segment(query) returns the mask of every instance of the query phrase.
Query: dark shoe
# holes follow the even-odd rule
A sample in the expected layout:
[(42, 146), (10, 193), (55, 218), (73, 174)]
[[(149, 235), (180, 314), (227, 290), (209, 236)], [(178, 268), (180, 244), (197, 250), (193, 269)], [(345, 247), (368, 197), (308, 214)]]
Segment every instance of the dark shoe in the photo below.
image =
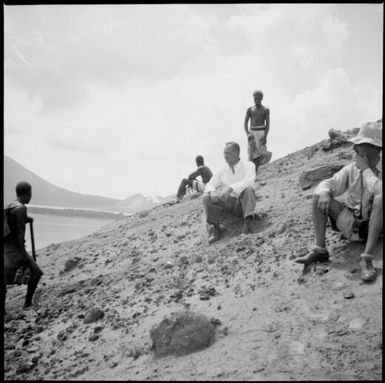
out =
[(294, 263), (309, 265), (316, 262), (320, 262), (324, 263), (329, 261), (329, 254), (326, 250), (323, 252), (321, 252), (315, 249), (313, 249), (306, 255), (302, 257), (295, 259)]
[(221, 235), (221, 231), (220, 227), (216, 225), (212, 225), (212, 226), (209, 230), (209, 234), (208, 243), (211, 244), (214, 242), (215, 242), (220, 239)]
[(371, 282), (375, 280), (377, 276), (377, 273), (374, 267), (371, 259), (369, 259), (361, 258), (360, 264), (361, 270), (361, 279), (365, 282)]
[(252, 233), (252, 220), (250, 219), (246, 219), (243, 226), (243, 230), (242, 232), (243, 234), (247, 234)]

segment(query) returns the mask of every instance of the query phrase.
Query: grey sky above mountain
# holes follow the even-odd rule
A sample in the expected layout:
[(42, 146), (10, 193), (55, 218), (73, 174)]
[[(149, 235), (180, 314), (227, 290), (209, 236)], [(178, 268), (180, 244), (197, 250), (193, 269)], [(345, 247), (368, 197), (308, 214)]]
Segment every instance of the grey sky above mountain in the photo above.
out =
[(6, 154), (55, 185), (78, 192), (124, 198), (135, 193), (169, 195), (176, 191), (180, 179), (195, 169), (195, 155), (201, 154), (213, 171), (223, 164), (223, 144), (231, 139), (241, 143), (242, 157), (246, 157), (246, 140), (243, 125), (246, 108), (253, 104), (252, 91), (262, 89), (265, 95), (262, 103), (271, 109), (271, 131), (268, 138), (268, 149), (273, 152), (273, 160), (325, 138), (330, 128), (346, 130), (382, 117), (383, 27), (383, 4), (261, 4), (228, 5), (222, 4), (172, 5), (58, 5), (4, 6), (4, 149)]

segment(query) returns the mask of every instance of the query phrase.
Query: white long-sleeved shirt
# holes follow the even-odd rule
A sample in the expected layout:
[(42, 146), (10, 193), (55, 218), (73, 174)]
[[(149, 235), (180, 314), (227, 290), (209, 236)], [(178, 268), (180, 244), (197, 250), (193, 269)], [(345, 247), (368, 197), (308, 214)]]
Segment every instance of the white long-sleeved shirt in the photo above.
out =
[(361, 202), (362, 204), (362, 216), (365, 220), (368, 216), (371, 198), (382, 194), (382, 173), (378, 168), (373, 171), (369, 168), (362, 171), (358, 168), (354, 162), (345, 166), (336, 173), (331, 178), (324, 180), (316, 187), (315, 192), (316, 195), (320, 195), (321, 192), (326, 191), (330, 193), (334, 198), (343, 195), (346, 191), (345, 199), (345, 203), (350, 209), (354, 210), (358, 213), (360, 212)]
[(224, 166), (217, 171), (206, 185), (205, 189), (205, 193), (206, 193), (220, 189), (230, 186), (234, 190), (231, 194), (232, 196), (237, 197), (248, 187), (253, 185), (255, 178), (255, 164), (250, 161), (245, 161), (239, 160), (234, 166), (234, 172), (228, 164)]

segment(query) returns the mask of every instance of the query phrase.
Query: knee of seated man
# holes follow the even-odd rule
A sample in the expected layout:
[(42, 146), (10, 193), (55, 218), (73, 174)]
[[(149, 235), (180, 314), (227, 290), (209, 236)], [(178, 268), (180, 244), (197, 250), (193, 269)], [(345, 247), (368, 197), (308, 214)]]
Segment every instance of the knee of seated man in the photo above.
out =
[(374, 197), (372, 206), (372, 210), (375, 209), (381, 209), (382, 211), (383, 206), (382, 193)]
[(244, 194), (254, 193), (254, 191), (253, 187), (249, 186), (244, 189)]

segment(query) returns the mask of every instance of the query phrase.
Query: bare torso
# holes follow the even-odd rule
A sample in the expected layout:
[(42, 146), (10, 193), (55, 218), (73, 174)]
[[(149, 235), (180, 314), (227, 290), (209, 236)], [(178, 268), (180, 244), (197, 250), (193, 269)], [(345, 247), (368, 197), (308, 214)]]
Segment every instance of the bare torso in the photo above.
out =
[(269, 112), (268, 108), (267, 108), (262, 105), (258, 106), (258, 108), (255, 104), (254, 106), (248, 108), (248, 113), (250, 120), (250, 125), (253, 126), (258, 126), (265, 125), (267, 117)]

